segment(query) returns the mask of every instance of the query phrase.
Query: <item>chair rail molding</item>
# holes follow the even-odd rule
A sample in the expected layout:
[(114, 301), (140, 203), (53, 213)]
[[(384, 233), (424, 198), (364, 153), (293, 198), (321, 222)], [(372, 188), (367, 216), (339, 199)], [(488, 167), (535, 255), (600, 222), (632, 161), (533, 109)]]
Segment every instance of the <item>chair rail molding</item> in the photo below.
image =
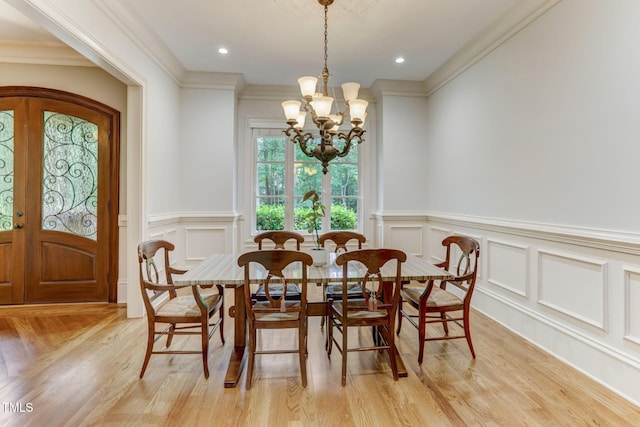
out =
[(623, 253), (634, 255), (640, 255), (640, 233), (580, 227), (521, 221), (497, 219), (469, 216), (434, 213), (425, 213), (427, 221), (460, 226), (471, 226), (478, 229), (488, 231), (494, 231), (521, 237), (533, 238)]

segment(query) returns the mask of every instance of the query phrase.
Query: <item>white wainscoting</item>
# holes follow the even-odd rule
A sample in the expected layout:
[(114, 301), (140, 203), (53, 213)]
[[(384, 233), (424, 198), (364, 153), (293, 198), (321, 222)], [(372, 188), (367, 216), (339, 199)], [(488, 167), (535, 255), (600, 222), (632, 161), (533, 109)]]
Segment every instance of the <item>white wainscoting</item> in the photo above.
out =
[(170, 241), (176, 245), (172, 258), (172, 264), (179, 267), (186, 268), (195, 265), (212, 253), (228, 253), (237, 251), (237, 224), (239, 216), (233, 213), (209, 214), (195, 214), (175, 213), (177, 214), (166, 215), (150, 218), (149, 223), (148, 236), (152, 239), (162, 239)]
[(415, 256), (422, 257), (424, 250), (424, 225), (419, 224), (409, 225), (390, 225), (388, 237), (385, 234), (385, 247), (394, 248), (402, 247), (405, 252)]
[(529, 256), (530, 246), (495, 239), (487, 238), (485, 250), (481, 252), (481, 259), (487, 258), (487, 284), (495, 287), (497, 292), (507, 291), (515, 295), (529, 300), (530, 294), (530, 277)]
[(625, 282), (625, 302), (624, 317), (625, 321), (624, 330), (624, 338), (633, 343), (640, 345), (640, 269), (637, 267), (624, 266)]
[(606, 261), (594, 260), (566, 253), (538, 249), (538, 304), (556, 311), (569, 318), (575, 319), (600, 329), (606, 332), (607, 328), (607, 265)]
[(480, 272), (472, 305), (504, 326), (638, 405), (640, 401), (640, 286), (640, 234), (478, 218), (426, 213), (421, 216), (414, 213), (395, 213), (374, 215), (377, 229), (381, 231), (379, 245), (396, 247), (434, 262), (440, 262), (445, 256), (440, 242), (449, 234), (465, 234), (477, 239), (481, 246)]

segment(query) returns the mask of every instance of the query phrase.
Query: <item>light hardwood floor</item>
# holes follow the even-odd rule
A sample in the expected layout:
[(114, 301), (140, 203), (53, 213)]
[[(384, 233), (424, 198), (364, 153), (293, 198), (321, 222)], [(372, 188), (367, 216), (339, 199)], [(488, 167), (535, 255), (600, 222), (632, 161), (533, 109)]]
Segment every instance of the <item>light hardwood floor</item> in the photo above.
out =
[[(399, 338), (399, 348), (409, 372), (409, 377), (393, 381), (385, 355), (374, 352), (349, 354), (349, 374), (346, 388), (340, 385), (340, 353), (336, 351), (329, 360), (324, 350), (324, 334), (316, 317), (310, 321), (308, 387), (302, 389), (296, 355), (258, 356), (252, 390), (244, 391), (244, 376), (236, 389), (223, 389), (223, 380), (232, 341), (232, 321), (226, 321), (227, 345), (221, 346), (217, 333), (210, 343), (210, 380), (204, 380), (200, 357), (196, 355), (153, 356), (143, 380), (138, 379), (145, 348), (146, 319), (126, 319), (126, 308), (116, 305), (87, 304), (83, 305), (0, 307), (0, 426), (260, 426), (627, 426), (640, 426), (640, 409), (627, 401), (533, 346), (477, 312), (472, 314), (472, 330), (477, 359), (473, 361), (464, 340), (426, 343), (424, 365), (417, 365), (417, 331), (406, 323)], [(295, 334), (284, 331), (264, 331), (261, 338), (267, 343), (296, 343)], [(198, 337), (183, 337), (173, 345), (199, 347)], [(353, 338), (368, 340), (371, 334), (364, 331)], [(227, 289), (227, 301), (233, 301), (232, 294)]]

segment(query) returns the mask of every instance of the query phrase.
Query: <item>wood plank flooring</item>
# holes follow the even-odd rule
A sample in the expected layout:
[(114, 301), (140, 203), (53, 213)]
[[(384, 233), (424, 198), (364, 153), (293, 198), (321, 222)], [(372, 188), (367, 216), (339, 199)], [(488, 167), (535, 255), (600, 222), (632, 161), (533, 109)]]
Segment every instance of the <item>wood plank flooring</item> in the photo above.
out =
[[(308, 387), (302, 388), (296, 355), (257, 356), (255, 377), (251, 391), (244, 390), (244, 374), (237, 389), (224, 389), (223, 381), (232, 341), (232, 321), (226, 321), (227, 344), (222, 347), (217, 333), (210, 343), (210, 379), (204, 380), (200, 356), (196, 355), (153, 356), (143, 380), (137, 379), (145, 350), (146, 319), (126, 319), (126, 307), (106, 304), (0, 307), (0, 426), (383, 426), (640, 426), (640, 409), (622, 398), (528, 343), (479, 313), (472, 314), (472, 332), (478, 358), (473, 362), (464, 340), (426, 343), (424, 365), (417, 365), (417, 331), (405, 322), (399, 341), (399, 348), (409, 372), (409, 377), (393, 381), (385, 354), (374, 352), (353, 353), (349, 355), (349, 374), (346, 388), (340, 385), (340, 353), (336, 351), (329, 360), (324, 350), (324, 333), (317, 318), (311, 319), (309, 332)], [(264, 331), (260, 341), (266, 345), (296, 345), (295, 333), (284, 331)], [(198, 337), (177, 337), (173, 346), (199, 348)], [(370, 340), (370, 333), (365, 330), (349, 339)], [(226, 301), (233, 302), (233, 294), (227, 289)]]

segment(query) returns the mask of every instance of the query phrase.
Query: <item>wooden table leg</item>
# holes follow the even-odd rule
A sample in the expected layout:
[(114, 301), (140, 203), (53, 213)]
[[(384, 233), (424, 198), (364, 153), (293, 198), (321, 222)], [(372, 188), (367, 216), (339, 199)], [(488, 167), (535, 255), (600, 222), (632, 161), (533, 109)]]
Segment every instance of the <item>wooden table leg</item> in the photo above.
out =
[[(407, 377), (408, 373), (396, 345), (395, 354), (399, 377)], [(391, 300), (392, 296), (393, 287), (391, 282), (383, 282), (383, 300), (387, 301)], [(395, 331), (389, 331), (389, 333), (395, 333)]]
[(230, 314), (234, 319), (234, 347), (231, 353), (224, 383), (224, 388), (231, 388), (236, 387), (238, 383), (243, 370), (246, 359), (246, 318), (243, 285), (234, 286), (234, 301), (235, 305), (230, 310)]

